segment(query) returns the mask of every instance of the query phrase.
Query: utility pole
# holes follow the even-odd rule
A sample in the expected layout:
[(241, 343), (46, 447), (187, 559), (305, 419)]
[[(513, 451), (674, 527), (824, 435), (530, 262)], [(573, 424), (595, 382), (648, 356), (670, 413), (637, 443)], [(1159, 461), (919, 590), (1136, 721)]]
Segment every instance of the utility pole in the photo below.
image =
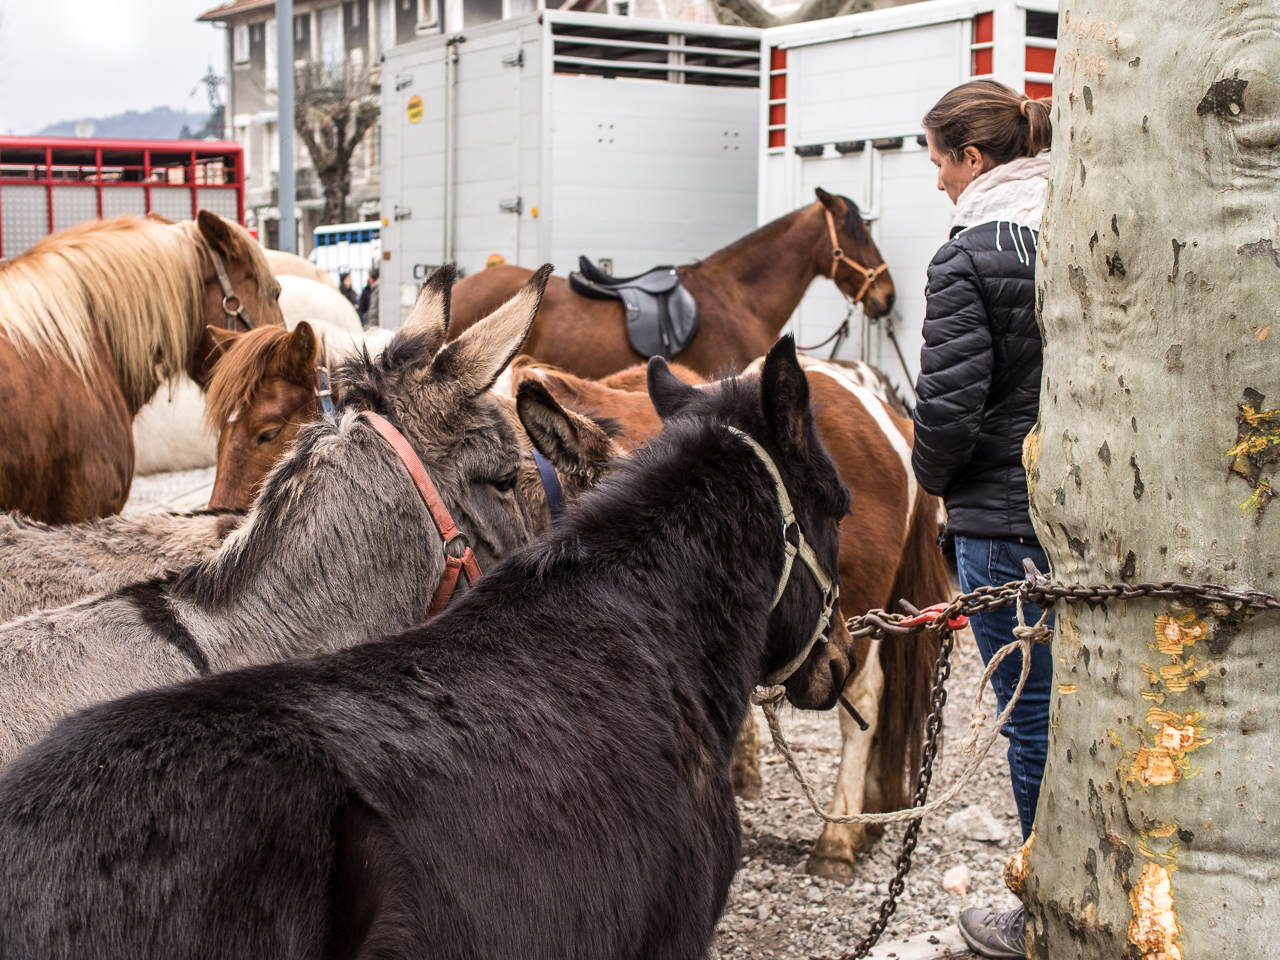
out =
[(292, 0), (275, 0), (278, 50), (278, 120), (277, 124), (279, 147), (278, 199), (279, 217), (279, 250), (297, 254), (297, 234), (295, 220), (296, 188), (294, 166), (294, 33)]

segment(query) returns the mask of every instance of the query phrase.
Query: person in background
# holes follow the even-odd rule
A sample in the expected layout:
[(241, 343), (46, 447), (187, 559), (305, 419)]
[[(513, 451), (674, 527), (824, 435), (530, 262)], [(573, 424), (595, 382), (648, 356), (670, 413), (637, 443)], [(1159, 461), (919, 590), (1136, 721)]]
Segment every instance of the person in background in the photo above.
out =
[(379, 267), (375, 265), (370, 268), (367, 284), (360, 295), (357, 305), (357, 311), (364, 326), (380, 326)]
[[(1047, 188), (1051, 130), (1049, 100), (1032, 100), (999, 82), (977, 79), (948, 92), (923, 118), (931, 158), (938, 169), (938, 186), (957, 206), (951, 237), (938, 251), (929, 266), (912, 464), (921, 486), (945, 501), (948, 539), (953, 538), (962, 591), (1024, 578), (1023, 559), (1031, 559), (1042, 573), (1049, 568), (1031, 521), (1021, 444), (1037, 420), (1042, 366), (1041, 337), (1035, 314), (1035, 259)], [(1031, 833), (1046, 757), (1052, 662), (1049, 647), (1037, 644), (1025, 688), (1005, 728), (1013, 793), (1024, 841)], [(1025, 957), (1025, 908), (1000, 913), (975, 907), (960, 912), (958, 928), (971, 949), (985, 957)], [(972, 615), (971, 627), (984, 663), (1013, 638), (1015, 611), (1004, 609)], [(1009, 701), (1021, 670), (1021, 656), (1016, 654), (1003, 660), (992, 681), (1001, 711)]]
[(358, 297), (353, 288), (351, 276), (349, 271), (341, 271), (339, 277), (339, 290), (342, 294), (353, 306), (357, 306)]

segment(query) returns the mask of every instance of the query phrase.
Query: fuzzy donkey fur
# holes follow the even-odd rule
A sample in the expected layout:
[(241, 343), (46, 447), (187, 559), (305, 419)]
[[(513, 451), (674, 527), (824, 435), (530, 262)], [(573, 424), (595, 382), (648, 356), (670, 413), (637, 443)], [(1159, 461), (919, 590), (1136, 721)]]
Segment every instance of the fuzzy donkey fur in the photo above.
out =
[[(814, 580), (799, 563), (775, 610), (770, 605), (784, 565), (780, 498), (765, 465), (730, 424), (766, 447), (781, 473), (805, 534), (826, 569), (836, 570), (838, 522), (850, 499), (814, 430), (804, 378), (789, 338), (776, 348), (760, 382), (728, 381), (715, 391), (692, 391), (654, 364), (654, 392), (669, 423), (662, 437), (583, 499), (561, 529), (503, 562), (439, 618), (394, 637), (314, 659), (263, 666), (133, 695), (70, 718), (0, 775), (0, 946), (6, 958), (464, 958), (694, 960), (705, 955), (739, 858), (740, 828), (728, 775), (730, 753), (756, 678), (797, 656), (813, 633), (823, 603)], [(785, 686), (797, 707), (830, 709), (848, 671), (848, 633), (817, 644)]]
[(522, 343), (539, 304), (548, 266), (519, 295), (464, 336), (444, 347), (451, 271), (442, 271), (423, 289), (412, 316), (380, 358), (352, 360), (339, 371), (345, 385), (339, 420), (310, 424), (272, 474), (244, 523), (213, 556), (182, 573), (25, 618), (0, 628), (0, 764), (6, 763), (66, 713), (128, 693), (209, 673), (347, 647), (423, 619), (445, 567), (441, 537), (399, 457), (356, 411), (369, 409), (396, 423), (421, 460), (484, 570), (534, 534), (525, 505), (515, 492), (524, 454), (508, 414), (487, 391)]
[(49, 525), (31, 520), (14, 511), (0, 514), (0, 624), (37, 610), (58, 607), (91, 595), (188, 567), (211, 554), (243, 520), (243, 513), (236, 511), (198, 511), (187, 513), (158, 512), (135, 517), (116, 516), (77, 524)]

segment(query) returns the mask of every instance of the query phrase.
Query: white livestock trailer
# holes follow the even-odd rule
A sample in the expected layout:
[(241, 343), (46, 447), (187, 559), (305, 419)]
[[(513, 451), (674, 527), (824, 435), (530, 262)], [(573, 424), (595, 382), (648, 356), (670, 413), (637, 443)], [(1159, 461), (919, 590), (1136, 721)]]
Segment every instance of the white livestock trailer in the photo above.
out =
[(484, 268), (493, 256), (527, 267), (551, 260), (562, 275), (574, 268), (581, 253), (621, 275), (704, 256), (756, 227), (761, 32), (754, 29), (547, 10), (389, 49), (382, 70), (382, 324), (399, 327), (421, 282), (439, 264), (453, 262), (464, 276)]
[[(871, 324), (857, 310), (839, 356), (866, 360), (884, 369), (909, 401), (918, 370), (927, 264), (948, 236), (955, 208), (936, 186), (936, 174), (923, 137), (922, 116), (946, 92), (966, 80), (989, 76), (1033, 97), (1050, 96), (1057, 31), (1056, 0), (927, 0), (906, 6), (762, 30), (762, 55), (769, 65), (769, 81), (761, 86), (760, 110), (759, 224), (769, 221), (813, 199), (814, 186), (846, 195), (858, 202), (895, 281), (898, 314)], [(787, 326), (803, 347), (830, 337), (847, 316), (847, 305), (832, 283), (815, 283)], [(901, 347), (901, 362), (893, 346), (894, 338)]]

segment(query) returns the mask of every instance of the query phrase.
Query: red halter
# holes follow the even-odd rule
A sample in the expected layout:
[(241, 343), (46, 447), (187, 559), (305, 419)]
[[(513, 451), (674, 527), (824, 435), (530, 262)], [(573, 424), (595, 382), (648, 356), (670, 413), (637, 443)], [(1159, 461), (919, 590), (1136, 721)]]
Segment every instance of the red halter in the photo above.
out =
[(465, 572), (469, 585), (474, 585), (482, 574), (469, 545), (465, 545), (461, 558), (449, 555), (447, 547), (450, 542), (461, 536), (447, 508), (416, 454), (401, 433), (383, 417), (368, 410), (359, 413), (391, 446), (399, 456), (425, 503), (446, 547), (445, 553), (446, 569), (425, 619), (429, 619), (444, 609), (456, 588), (459, 572)]
[(862, 300), (871, 285), (879, 275), (887, 270), (887, 264), (883, 263), (874, 268), (868, 268), (847, 256), (840, 246), (833, 215), (830, 210), (824, 207), (827, 222), (833, 249), (830, 278), (834, 283), (839, 263), (844, 262), (864, 276), (863, 284), (856, 295), (850, 299), (855, 303)]

